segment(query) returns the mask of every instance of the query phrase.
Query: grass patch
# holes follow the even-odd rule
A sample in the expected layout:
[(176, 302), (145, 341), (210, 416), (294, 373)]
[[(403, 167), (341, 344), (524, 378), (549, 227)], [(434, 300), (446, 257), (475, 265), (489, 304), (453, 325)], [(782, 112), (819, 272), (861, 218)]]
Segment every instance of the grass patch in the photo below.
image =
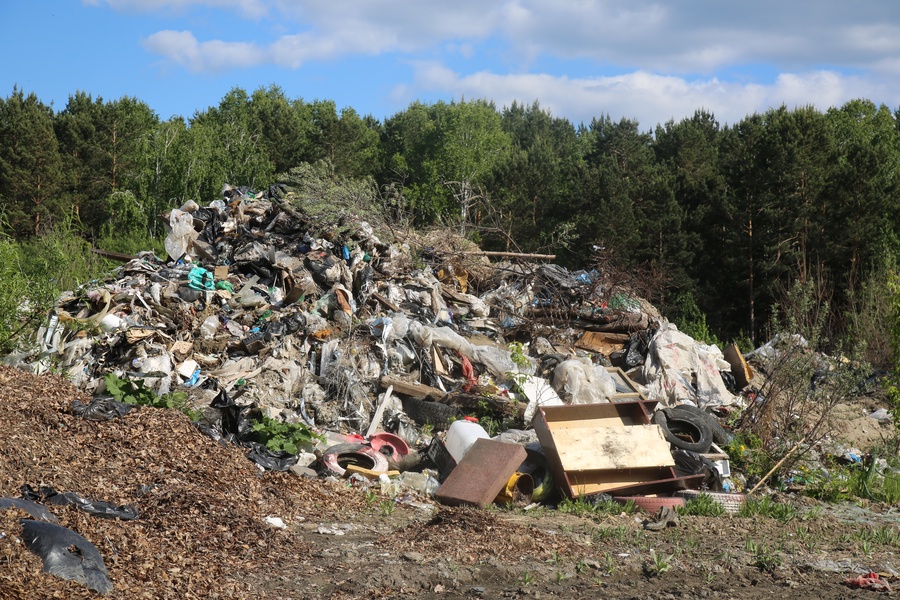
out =
[(723, 505), (717, 502), (709, 494), (701, 493), (698, 497), (686, 501), (685, 505), (676, 507), (676, 512), (681, 515), (692, 516), (699, 516), (718, 517), (724, 515), (726, 511)]

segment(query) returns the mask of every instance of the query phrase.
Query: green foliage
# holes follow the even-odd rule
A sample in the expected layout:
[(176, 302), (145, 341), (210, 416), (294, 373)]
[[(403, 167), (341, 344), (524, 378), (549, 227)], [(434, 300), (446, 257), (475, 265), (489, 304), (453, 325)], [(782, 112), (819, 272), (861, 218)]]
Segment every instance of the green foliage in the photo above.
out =
[(262, 415), (262, 420), (254, 422), (251, 429), (256, 435), (260, 443), (265, 444), (268, 449), (274, 452), (286, 452), (290, 454), (296, 454), (301, 450), (311, 448), (316, 440), (323, 440), (322, 436), (313, 432), (304, 423), (288, 423)]
[(644, 565), (644, 572), (650, 577), (655, 577), (663, 574), (671, 570), (672, 567), (671, 562), (673, 558), (673, 555), (656, 554), (655, 550), (651, 549), (650, 554), (650, 561)]
[(751, 564), (761, 571), (772, 573), (782, 565), (783, 561), (777, 553), (764, 544), (754, 546)]
[(279, 182), (287, 184), (289, 192), (286, 202), (293, 209), (304, 213), (312, 218), (316, 225), (316, 234), (331, 238), (336, 237), (340, 239), (354, 232), (358, 223), (349, 217), (365, 218), (374, 228), (379, 229), (377, 191), (373, 181), (367, 178), (355, 179), (334, 174), (330, 160), (321, 160), (314, 164), (304, 163), (279, 176)]
[(737, 432), (725, 449), (729, 457), (731, 466), (735, 471), (743, 474), (750, 480), (758, 479), (765, 475), (776, 462), (766, 452), (763, 446), (763, 440), (757, 435), (751, 432)]
[(748, 497), (741, 506), (738, 512), (738, 516), (743, 517), (753, 517), (762, 516), (771, 518), (786, 523), (796, 518), (798, 514), (796, 505), (789, 502), (776, 502), (769, 496), (761, 497)]
[(725, 509), (723, 505), (717, 502), (709, 494), (700, 494), (700, 495), (687, 501), (684, 506), (677, 507), (676, 510), (681, 515), (718, 517), (725, 514)]
[(171, 392), (159, 395), (145, 386), (143, 381), (139, 379), (134, 380), (124, 379), (113, 373), (108, 373), (104, 378), (105, 385), (107, 392), (120, 402), (131, 405), (137, 405), (168, 409), (175, 409), (181, 411), (193, 421), (197, 421), (201, 417), (200, 413), (192, 409), (187, 394), (183, 392)]
[(561, 512), (574, 515), (591, 517), (596, 516), (625, 514), (630, 515), (635, 513), (638, 509), (637, 505), (631, 500), (623, 504), (610, 499), (605, 499), (595, 502), (583, 496), (573, 499), (565, 498), (558, 504), (557, 509)]
[(689, 292), (682, 292), (676, 296), (672, 307), (673, 311), (670, 315), (670, 319), (677, 325), (678, 329), (698, 341), (708, 344), (721, 345), (721, 342), (708, 327), (706, 316), (697, 305), (694, 294)]
[(0, 352), (5, 354), (13, 350), (20, 335), (20, 328), (30, 320), (35, 321), (42, 313), (38, 307), (23, 305), (22, 300), (28, 297), (31, 291), (31, 283), (21, 267), (18, 246), (13, 240), (5, 236), (0, 235), (0, 292)]

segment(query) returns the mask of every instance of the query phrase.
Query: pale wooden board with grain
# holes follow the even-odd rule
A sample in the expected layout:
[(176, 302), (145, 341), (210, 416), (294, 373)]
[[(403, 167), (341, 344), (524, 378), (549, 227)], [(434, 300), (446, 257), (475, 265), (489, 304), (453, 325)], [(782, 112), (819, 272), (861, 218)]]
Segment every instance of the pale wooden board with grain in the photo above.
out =
[(564, 471), (608, 470), (671, 466), (675, 465), (669, 445), (658, 425), (641, 425), (632, 427), (564, 428), (553, 431), (553, 442)]

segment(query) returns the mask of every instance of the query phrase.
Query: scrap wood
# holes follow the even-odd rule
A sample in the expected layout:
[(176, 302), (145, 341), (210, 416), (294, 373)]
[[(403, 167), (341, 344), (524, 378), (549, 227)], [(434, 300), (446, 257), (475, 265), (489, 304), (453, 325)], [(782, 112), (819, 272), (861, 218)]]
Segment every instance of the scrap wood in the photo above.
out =
[(380, 384), (382, 388), (392, 387), (395, 392), (418, 399), (426, 399), (434, 401), (442, 401), (446, 394), (442, 391), (437, 389), (417, 382), (413, 382), (389, 376), (382, 376), (380, 379)]

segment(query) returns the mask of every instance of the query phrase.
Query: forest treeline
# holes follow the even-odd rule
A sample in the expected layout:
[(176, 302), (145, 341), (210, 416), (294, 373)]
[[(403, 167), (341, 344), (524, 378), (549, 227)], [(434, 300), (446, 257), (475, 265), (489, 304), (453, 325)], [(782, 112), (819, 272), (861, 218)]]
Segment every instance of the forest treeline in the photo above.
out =
[(104, 99), (77, 91), (59, 111), (17, 88), (0, 103), (0, 200), (2, 223), (9, 240), (25, 244), (62, 222), (73, 223), (89, 243), (110, 250), (132, 250), (165, 236), (158, 214), (192, 199), (204, 205), (220, 197), (224, 182), (260, 190), (275, 182), (304, 175), (361, 183), (375, 205), (401, 223), (416, 227), (447, 226), (477, 240), (485, 249), (554, 253), (571, 268), (591, 268), (602, 254), (614, 256), (617, 266), (640, 274), (663, 313), (723, 338), (766, 341), (778, 316), (794, 318), (798, 329), (822, 331), (832, 340), (886, 345), (879, 337), (898, 247), (900, 114), (861, 98), (823, 112), (812, 107), (772, 109), (724, 126), (709, 112), (698, 109), (692, 117), (644, 128), (637, 121), (600, 116), (577, 125), (534, 104), (502, 107), (483, 101), (416, 103), (382, 121), (326, 100), (290, 99), (275, 85), (251, 92), (235, 87), (215, 107), (163, 120), (139, 98)]

